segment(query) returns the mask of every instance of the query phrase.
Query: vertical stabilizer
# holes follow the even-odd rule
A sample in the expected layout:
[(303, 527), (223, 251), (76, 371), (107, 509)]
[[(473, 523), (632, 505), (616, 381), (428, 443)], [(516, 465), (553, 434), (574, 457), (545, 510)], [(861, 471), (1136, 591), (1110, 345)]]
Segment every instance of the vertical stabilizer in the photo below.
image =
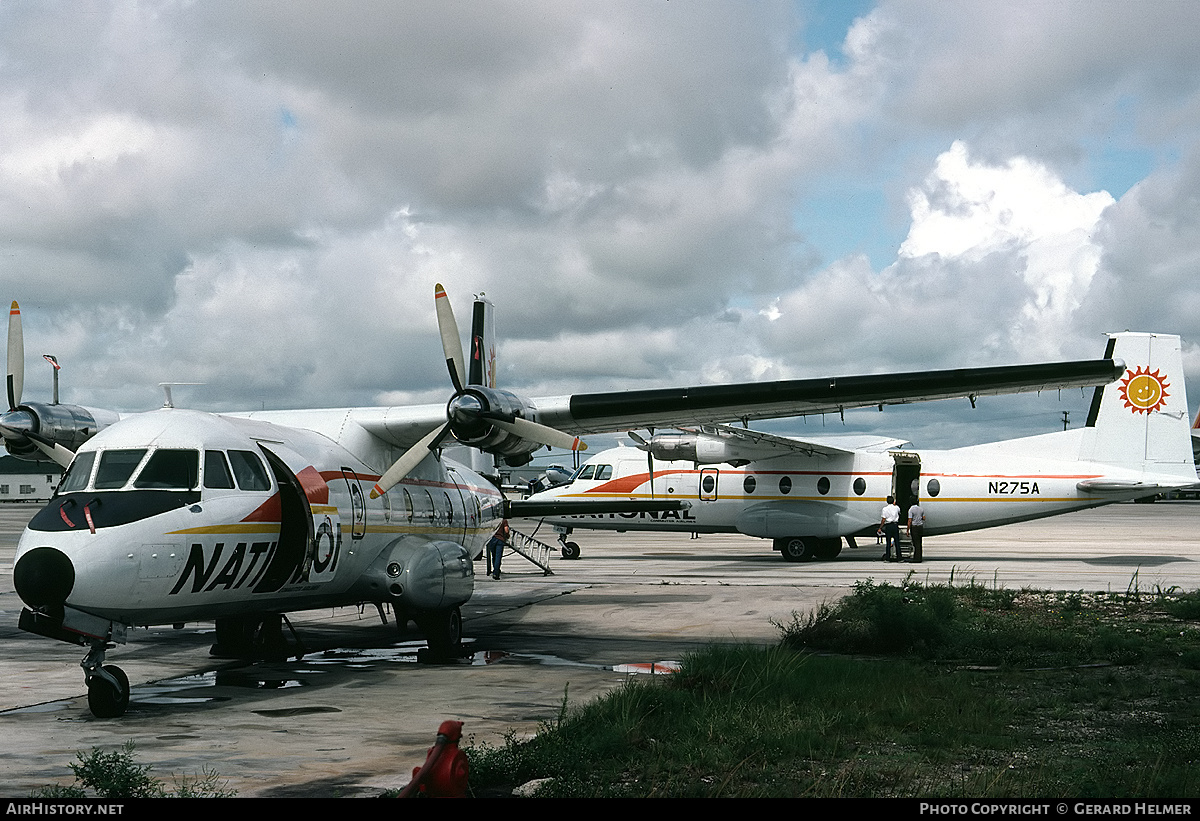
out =
[(1123, 332), (1111, 335), (1107, 356), (1122, 360), (1126, 366), (1125, 374), (1115, 382), (1097, 389), (1080, 458), (1150, 474), (1165, 475), (1195, 481), (1196, 475), (1192, 453), (1191, 436), (1180, 339), (1174, 335)]
[(493, 303), (482, 293), (477, 296), (473, 307), (470, 348), (471, 352), (468, 368), (468, 384), (496, 388), (496, 348), (493, 316), (494, 310)]

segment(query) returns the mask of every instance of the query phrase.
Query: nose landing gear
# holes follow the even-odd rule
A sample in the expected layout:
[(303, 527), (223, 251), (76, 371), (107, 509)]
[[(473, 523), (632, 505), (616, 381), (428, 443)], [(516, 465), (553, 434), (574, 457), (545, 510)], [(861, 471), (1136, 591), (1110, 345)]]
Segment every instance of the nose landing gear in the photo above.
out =
[(115, 718), (124, 714), (128, 706), (130, 694), (129, 678), (119, 666), (103, 664), (105, 653), (110, 645), (104, 642), (95, 642), (80, 665), (83, 669), (88, 690), (88, 704), (91, 711), (97, 718)]

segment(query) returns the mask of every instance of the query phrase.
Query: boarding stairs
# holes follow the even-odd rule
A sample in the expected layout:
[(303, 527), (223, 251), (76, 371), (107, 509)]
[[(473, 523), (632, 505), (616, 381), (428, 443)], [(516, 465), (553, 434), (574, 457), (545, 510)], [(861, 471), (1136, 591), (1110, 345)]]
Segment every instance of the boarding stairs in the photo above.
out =
[(535, 565), (542, 569), (544, 575), (554, 575), (549, 566), (550, 556), (559, 549), (547, 544), (533, 537), (510, 528), (510, 538), (507, 545), (513, 552), (522, 556)]

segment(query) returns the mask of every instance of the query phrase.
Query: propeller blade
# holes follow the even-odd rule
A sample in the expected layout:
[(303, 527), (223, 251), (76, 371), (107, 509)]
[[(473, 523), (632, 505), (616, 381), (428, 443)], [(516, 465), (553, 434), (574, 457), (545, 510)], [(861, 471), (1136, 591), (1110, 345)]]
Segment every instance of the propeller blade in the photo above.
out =
[(75, 454), (60, 444), (54, 443), (49, 444), (42, 442), (39, 438), (29, 437), (33, 444), (48, 457), (65, 469), (69, 466)]
[(451, 379), (457, 393), (462, 392), (466, 372), (461, 340), (450, 302), (441, 284), (435, 284), (435, 307), (442, 345)]
[(510, 421), (489, 417), (491, 423), (524, 439), (542, 444), (567, 450), (578, 451), (586, 450), (588, 445), (579, 438), (546, 426), (516, 416)]
[(7, 356), (7, 396), (10, 410), (15, 410), (20, 404), (23, 386), (24, 354), (20, 309), (15, 299), (11, 305), (8, 331)]
[(449, 431), (449, 425), (445, 424), (431, 431), (401, 456), (380, 478), (369, 494), (371, 499), (378, 498), (407, 476), (421, 461), (437, 448), (441, 441)]
[(649, 448), (649, 443), (642, 437), (634, 431), (629, 431), (628, 435), (634, 442), (636, 447), (647, 452)]

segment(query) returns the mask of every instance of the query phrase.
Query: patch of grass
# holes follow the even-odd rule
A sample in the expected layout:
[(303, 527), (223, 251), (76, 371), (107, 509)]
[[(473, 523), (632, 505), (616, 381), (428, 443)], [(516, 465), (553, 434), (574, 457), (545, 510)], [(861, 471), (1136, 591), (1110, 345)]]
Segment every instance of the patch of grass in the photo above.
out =
[(862, 582), (846, 599), (781, 625), (782, 642), (773, 648), (716, 646), (686, 658), (678, 675), (635, 680), (594, 703), (565, 711), (530, 741), (469, 748), (472, 788), (479, 794), (500, 794), (532, 779), (549, 778), (539, 796), (910, 796), (1009, 798), (1032, 795), (1162, 797), (1194, 794), (1200, 786), (1200, 707), (1195, 704), (1200, 630), (1170, 613), (1197, 597), (1173, 591), (1063, 594), (980, 585), (919, 585), (910, 579), (900, 586)]
[(174, 789), (169, 789), (165, 783), (150, 774), (153, 767), (137, 763), (134, 758), (135, 745), (131, 739), (119, 749), (110, 750), (94, 747), (87, 753), (77, 752), (77, 762), (70, 765), (75, 777), (75, 783), (68, 786), (48, 786), (34, 793), (34, 797), (47, 798), (86, 798), (93, 797), (115, 799), (176, 797), (181, 798), (234, 797), (237, 791), (226, 788), (225, 783), (215, 771), (205, 769), (200, 776), (183, 776), (175, 780)]

